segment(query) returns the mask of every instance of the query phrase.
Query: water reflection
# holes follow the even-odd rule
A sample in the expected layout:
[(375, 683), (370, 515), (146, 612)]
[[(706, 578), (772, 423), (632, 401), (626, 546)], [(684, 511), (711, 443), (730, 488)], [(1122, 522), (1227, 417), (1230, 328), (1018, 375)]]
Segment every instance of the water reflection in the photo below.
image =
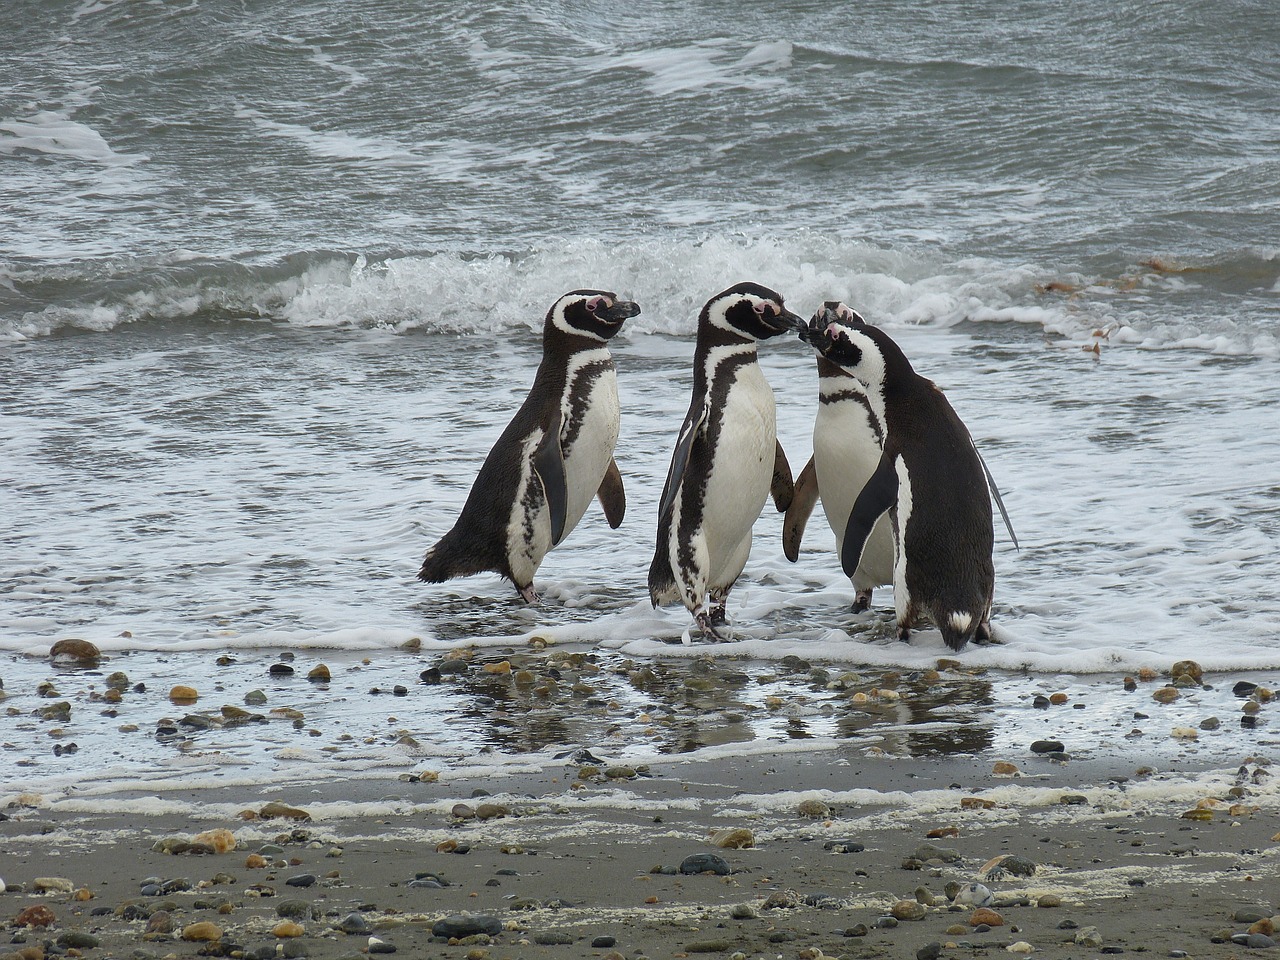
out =
[(765, 740), (830, 738), (866, 742), (890, 753), (912, 756), (979, 753), (993, 745), (991, 681), (960, 668), (907, 673), (839, 670), (794, 658), (765, 663), (710, 656), (640, 662), (599, 653), (508, 652), (448, 666), (441, 676), (442, 690), (456, 710), (456, 733), (493, 751), (515, 755), (549, 748), (589, 746), (607, 750), (642, 746), (664, 754), (683, 754), (708, 747)]

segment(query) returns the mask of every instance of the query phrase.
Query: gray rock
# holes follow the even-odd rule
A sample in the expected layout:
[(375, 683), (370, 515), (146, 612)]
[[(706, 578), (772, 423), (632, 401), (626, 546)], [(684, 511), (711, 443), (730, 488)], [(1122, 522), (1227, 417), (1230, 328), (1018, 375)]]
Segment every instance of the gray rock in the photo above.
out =
[(304, 900), (290, 899), (281, 901), (276, 908), (277, 915), (282, 918), (300, 920), (314, 918), (312, 903)]
[(959, 851), (953, 848), (940, 847), (927, 843), (921, 845), (912, 853), (911, 857), (922, 861), (939, 860), (945, 863), (953, 863), (962, 859)]
[(347, 915), (336, 928), (342, 932), (353, 935), (367, 935), (372, 929), (362, 914), (358, 912), (354, 912)]
[(502, 931), (502, 921), (495, 916), (482, 914), (476, 915), (457, 914), (446, 917), (436, 922), (432, 928), (432, 934), (439, 937), (458, 938), (482, 934), (495, 936)]
[(685, 858), (680, 865), (680, 873), (688, 875), (710, 872), (723, 876), (729, 875), (733, 872), (728, 862), (718, 855), (709, 853), (699, 853)]

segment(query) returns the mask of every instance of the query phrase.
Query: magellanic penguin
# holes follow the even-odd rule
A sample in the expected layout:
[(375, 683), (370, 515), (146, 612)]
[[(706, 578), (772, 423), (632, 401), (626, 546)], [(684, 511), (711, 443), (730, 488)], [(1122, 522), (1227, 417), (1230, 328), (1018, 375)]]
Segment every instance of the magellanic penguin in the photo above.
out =
[(611, 528), (622, 523), (626, 497), (613, 453), (621, 423), (616, 374), (608, 342), (621, 329), (623, 322), (641, 312), (638, 305), (605, 291), (577, 290), (561, 296), (549, 309), (543, 327), (543, 356), (528, 397), (494, 445), (481, 468), (455, 525), (427, 552), (417, 577), (424, 582), (438, 582), (484, 571), (493, 571), (511, 580), (527, 602), (539, 602), (532, 580), (546, 554), (574, 529), (594, 496), (598, 496)]
[(744, 568), (751, 548), (752, 527), (771, 491), (779, 512), (788, 508), (794, 488), (790, 468), (776, 434), (774, 395), (757, 362), (757, 342), (803, 327), (803, 321), (785, 308), (781, 295), (760, 285), (744, 281), (707, 301), (699, 316), (691, 405), (681, 428), (660, 502), (656, 548), (648, 579), (653, 606), (681, 599), (707, 638), (721, 639), (715, 625), (726, 622), (725, 609), (728, 593)]
[[(860, 380), (826, 358), (818, 355), (819, 401), (813, 432), (813, 455), (796, 480), (794, 499), (786, 513), (783, 536), (784, 555), (796, 563), (805, 527), (818, 499), (836, 540), (837, 554), (842, 552), (846, 528), (857, 496), (873, 474), (881, 458), (885, 432), (884, 424)], [(854, 613), (869, 609), (874, 588), (893, 581), (894, 540), (888, 512), (876, 520), (851, 578), (855, 590)], [(811, 329), (824, 330), (829, 312), (840, 319), (856, 315), (844, 304), (829, 300), (810, 320)]]
[(968, 431), (936, 384), (917, 374), (895, 341), (842, 304), (826, 312), (826, 322), (801, 330), (801, 336), (825, 358), (860, 380), (875, 415), (884, 426), (883, 451), (874, 472), (857, 496), (848, 519), (840, 556), (845, 574), (854, 574), (876, 521), (888, 511), (893, 526), (895, 553), (893, 579), (898, 637), (906, 641), (919, 614), (927, 614), (941, 632), (947, 646), (958, 652), (972, 639), (991, 640), (990, 617), (994, 586), (992, 511), (986, 472)]

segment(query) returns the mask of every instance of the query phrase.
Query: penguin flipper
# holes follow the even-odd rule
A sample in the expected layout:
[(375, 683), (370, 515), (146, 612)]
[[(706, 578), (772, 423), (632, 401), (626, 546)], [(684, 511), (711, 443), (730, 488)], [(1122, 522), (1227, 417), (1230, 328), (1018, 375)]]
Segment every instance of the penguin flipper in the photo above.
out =
[(777, 512), (783, 513), (787, 511), (792, 502), (795, 492), (792, 471), (780, 441), (775, 440), (775, 460), (771, 483), (771, 493)]
[(532, 466), (541, 483), (550, 514), (552, 545), (557, 545), (563, 537), (567, 514), (567, 485), (564, 460), (560, 437), (562, 413), (557, 409), (533, 455)]
[(998, 508), (1016, 550), (1020, 550), (1019, 543), (1011, 525), (1010, 519), (1002, 499), (1000, 492), (990, 471), (974, 443), (974, 449), (987, 481), (990, 492)]
[(708, 416), (708, 409), (705, 403), (700, 407), (690, 412), (683, 424), (678, 438), (671, 465), (660, 503), (659, 512), (660, 523), (669, 518), (676, 498), (680, 490), (684, 474), (687, 468), (695, 440), (702, 431)]
[(841, 553), (842, 569), (847, 576), (852, 577), (858, 566), (867, 540), (877, 520), (896, 503), (899, 482), (893, 459), (886, 454), (882, 456), (876, 469), (856, 498), (847, 523)]
[(819, 490), (814, 459), (811, 457), (795, 483), (794, 497), (785, 514), (782, 542), (784, 554), (788, 560), (794, 563), (798, 560), (799, 549), (806, 526), (819, 496)]
[(625, 513), (626, 501), (622, 478), (615, 460), (611, 458), (597, 493), (598, 498), (610, 527), (616, 529), (622, 523)]

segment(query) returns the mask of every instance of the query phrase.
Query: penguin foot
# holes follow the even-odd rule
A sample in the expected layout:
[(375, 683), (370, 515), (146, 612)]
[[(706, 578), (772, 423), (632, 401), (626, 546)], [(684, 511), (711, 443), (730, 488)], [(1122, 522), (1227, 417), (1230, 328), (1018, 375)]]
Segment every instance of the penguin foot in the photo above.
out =
[(531, 583), (522, 588), (518, 588), (521, 597), (530, 605), (540, 605), (541, 598)]
[(975, 631), (974, 639), (974, 643), (980, 645), (1002, 645), (1004, 641), (1000, 640), (995, 637), (989, 620), (981, 623)]
[[(711, 611), (697, 612), (694, 617), (697, 624), (701, 630), (705, 639), (723, 643), (725, 637), (716, 630), (713, 614)], [(721, 619), (721, 623), (726, 622)]]
[(855, 595), (855, 600), (852, 605), (851, 612), (856, 614), (869, 610), (871, 606), (872, 596), (872, 590), (867, 589), (865, 590), (858, 590)]
[(709, 608), (707, 615), (708, 619), (712, 624), (718, 626), (728, 624), (726, 608), (724, 603), (717, 603)]
[(898, 639), (902, 642), (910, 643), (911, 630), (909, 626), (900, 626), (898, 630)]

